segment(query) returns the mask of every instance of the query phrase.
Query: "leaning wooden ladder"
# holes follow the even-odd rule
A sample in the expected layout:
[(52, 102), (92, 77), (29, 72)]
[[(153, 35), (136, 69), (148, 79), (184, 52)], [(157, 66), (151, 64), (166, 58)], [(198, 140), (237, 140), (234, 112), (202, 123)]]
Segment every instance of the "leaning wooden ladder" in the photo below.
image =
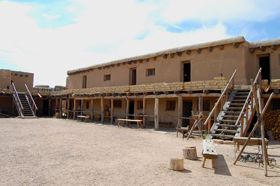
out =
[(198, 128), (201, 133), (202, 136), (202, 132), (203, 132), (201, 128), (203, 127), (198, 125), (202, 125), (202, 120), (203, 122), (204, 117), (202, 113), (200, 113), (194, 117), (196, 117), (196, 118), (194, 123), (191, 128), (188, 132), (187, 139), (188, 140), (192, 134), (195, 128)]

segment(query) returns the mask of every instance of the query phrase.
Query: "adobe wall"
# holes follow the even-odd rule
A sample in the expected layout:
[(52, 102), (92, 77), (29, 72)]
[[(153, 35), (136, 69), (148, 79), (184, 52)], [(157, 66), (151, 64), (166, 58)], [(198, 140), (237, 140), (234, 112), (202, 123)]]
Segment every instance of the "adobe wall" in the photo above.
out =
[(10, 88), (11, 78), (11, 72), (8, 70), (0, 70), (0, 89), (8, 89)]
[(15, 71), (11, 71), (11, 79), (14, 83), (16, 87), (17, 91), (26, 91), (25, 85), (26, 83), (28, 87), (31, 91), (33, 87), (33, 81), (34, 75), (32, 73), (20, 72)]
[[(162, 56), (147, 60), (145, 59), (141, 62), (118, 64), (113, 67), (113, 66), (90, 70), (86, 72), (82, 72), (68, 76), (67, 80), (68, 84), (67, 83), (68, 88), (82, 88), (82, 79), (84, 75), (87, 75), (87, 88), (94, 87), (114, 86), (129, 85), (129, 73), (131, 68), (137, 68), (137, 84), (143, 84), (161, 82), (179, 82), (183, 80), (183, 62), (190, 61), (191, 65), (191, 81), (210, 80), (218, 76), (222, 75), (229, 79), (235, 68), (238, 71), (236, 81), (237, 84), (246, 84), (250, 81), (247, 78), (245, 71), (246, 67), (245, 66), (247, 47), (243, 44), (237, 47), (232, 44), (224, 46), (224, 48), (215, 47), (211, 49), (207, 48), (199, 50), (192, 50), (190, 54), (184, 52), (179, 56), (175, 54), (173, 55), (169, 55), (166, 59)], [(150, 68), (155, 68), (155, 76), (146, 76), (146, 70)], [(111, 81), (104, 81), (104, 74), (111, 74)]]

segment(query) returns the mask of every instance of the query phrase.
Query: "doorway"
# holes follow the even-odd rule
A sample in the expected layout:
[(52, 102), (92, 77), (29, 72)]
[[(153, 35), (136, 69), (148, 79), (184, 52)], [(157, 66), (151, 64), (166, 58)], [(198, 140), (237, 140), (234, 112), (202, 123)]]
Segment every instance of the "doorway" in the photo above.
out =
[(136, 85), (137, 81), (136, 83), (136, 76), (137, 78), (136, 74), (137, 76), (136, 72), (136, 68), (131, 68), (130, 71), (130, 85)]
[(49, 100), (45, 99), (43, 101), (43, 114), (42, 112), (43, 116), (48, 116), (49, 114)]
[(191, 80), (191, 63), (189, 62), (185, 63), (183, 63), (183, 82), (190, 82)]
[[(188, 118), (192, 116), (192, 101), (183, 101), (183, 114), (182, 112), (183, 117), (184, 117)], [(189, 125), (190, 124), (190, 120), (188, 119), (183, 119), (182, 126), (185, 127)]]
[(134, 119), (134, 109), (135, 103), (134, 105), (134, 100), (130, 100), (132, 101), (129, 101), (129, 119)]
[(259, 57), (259, 67), (262, 68), (261, 75), (261, 79), (264, 80), (264, 79), (268, 80), (269, 84), (271, 79), (270, 78), (270, 56), (268, 55), (265, 56), (263, 56)]

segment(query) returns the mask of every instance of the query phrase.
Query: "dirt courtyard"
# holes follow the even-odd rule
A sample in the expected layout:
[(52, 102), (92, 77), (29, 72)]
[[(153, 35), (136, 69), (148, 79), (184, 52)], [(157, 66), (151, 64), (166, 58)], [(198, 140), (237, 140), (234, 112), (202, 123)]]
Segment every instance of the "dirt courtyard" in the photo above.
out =
[[(202, 140), (200, 138), (187, 140), (180, 137), (177, 138), (175, 132), (155, 131), (151, 129), (141, 129), (118, 127), (111, 125), (104, 125), (93, 123), (87, 123), (70, 120), (39, 118), (41, 119), (0, 119), (0, 185), (279, 185), (280, 181), (280, 147), (279, 143), (270, 145), (268, 151), (271, 156), (277, 160), (276, 166), (267, 168), (269, 177), (264, 176), (263, 168), (256, 163), (248, 162), (238, 162), (237, 166), (233, 166), (234, 156), (234, 150), (233, 145), (223, 144), (217, 144), (217, 150), (219, 154), (216, 171), (211, 168), (211, 161), (206, 161), (206, 168), (201, 167), (202, 163), (201, 158), (196, 161), (184, 160), (185, 171), (180, 172), (169, 170), (168, 165), (170, 158), (182, 158), (182, 148), (189, 146), (196, 146), (197, 150), (198, 156), (201, 157)], [(257, 152), (257, 146), (249, 148), (245, 151)]]

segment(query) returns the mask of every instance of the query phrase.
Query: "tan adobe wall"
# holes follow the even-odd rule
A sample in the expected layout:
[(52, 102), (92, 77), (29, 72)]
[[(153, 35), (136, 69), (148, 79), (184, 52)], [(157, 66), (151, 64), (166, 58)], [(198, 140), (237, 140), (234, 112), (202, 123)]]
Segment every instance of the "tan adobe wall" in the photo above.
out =
[(26, 83), (28, 87), (31, 91), (33, 87), (33, 80), (34, 76), (33, 73), (29, 73), (23, 72), (12, 71), (11, 74), (11, 79), (14, 83), (17, 89), (17, 91), (26, 91), (25, 85)]
[(251, 67), (254, 68), (257, 72), (257, 70), (259, 67), (259, 56), (268, 55), (270, 55), (270, 67), (271, 79), (280, 79), (280, 48), (275, 49), (277, 50), (270, 48), (266, 48), (265, 50), (257, 49), (251, 54), (251, 59), (255, 65)]
[[(200, 52), (193, 50), (190, 55), (183, 51), (182, 56), (174, 55), (169, 55), (166, 59), (162, 56), (139, 62), (128, 64), (119, 64), (112, 67), (103, 68), (90, 70), (91, 71), (69, 75), (67, 79), (67, 84), (68, 88), (82, 88), (82, 80), (84, 75), (87, 75), (87, 88), (94, 87), (129, 85), (129, 71), (132, 67), (137, 69), (137, 84), (143, 84), (161, 82), (180, 82), (183, 78), (183, 61), (191, 61), (191, 81), (208, 80), (221, 75), (221, 72), (228, 79), (236, 68), (238, 71), (236, 81), (239, 84), (249, 83), (245, 73), (245, 64), (247, 47), (243, 45), (237, 47), (233, 45), (227, 45), (223, 48), (215, 47), (211, 50), (207, 48), (200, 50)], [(155, 68), (155, 76), (146, 76), (146, 70), (149, 68)], [(111, 81), (104, 81), (104, 74), (111, 74)]]
[(0, 89), (8, 89), (10, 88), (11, 78), (11, 71), (7, 70), (0, 70)]

